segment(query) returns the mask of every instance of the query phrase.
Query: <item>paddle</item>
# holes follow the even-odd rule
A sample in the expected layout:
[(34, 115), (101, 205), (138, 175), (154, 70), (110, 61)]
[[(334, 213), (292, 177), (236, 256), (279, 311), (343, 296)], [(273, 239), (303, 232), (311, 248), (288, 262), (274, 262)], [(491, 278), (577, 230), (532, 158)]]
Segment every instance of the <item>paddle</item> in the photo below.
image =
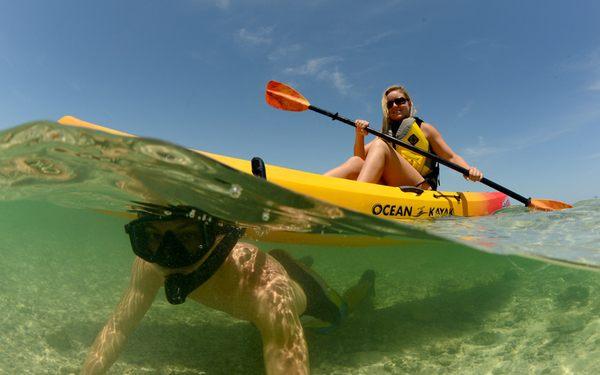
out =
[[(332, 113), (312, 105), (309, 102), (303, 95), (291, 87), (279, 82), (271, 81), (267, 83), (266, 92), (266, 100), (269, 105), (282, 110), (300, 112), (308, 109), (344, 123), (351, 126), (355, 127), (354, 122), (341, 116), (337, 113)], [(528, 207), (546, 211), (558, 210), (573, 207), (563, 202), (551, 200), (527, 198), (496, 183), (484, 177), (480, 182), (496, 190), (501, 192), (522, 203)], [(367, 132), (433, 160), (465, 175), (469, 174), (467, 169), (454, 163), (445, 160), (434, 154), (422, 150), (391, 136), (377, 131), (370, 128), (366, 128)]]

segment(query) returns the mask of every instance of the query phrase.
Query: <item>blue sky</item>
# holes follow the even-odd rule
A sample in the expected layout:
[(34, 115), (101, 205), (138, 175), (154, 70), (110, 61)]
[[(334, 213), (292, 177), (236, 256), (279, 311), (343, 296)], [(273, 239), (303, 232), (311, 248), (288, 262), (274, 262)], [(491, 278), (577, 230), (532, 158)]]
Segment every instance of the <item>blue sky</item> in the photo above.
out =
[[(366, 118), (378, 130), (381, 117), (379, 103), (382, 90), (392, 84), (403, 83), (411, 94), (422, 118), (436, 126), (455, 150), (492, 179), (524, 195), (575, 201), (600, 195), (600, 1), (456, 1), (382, 0), (378, 2), (257, 0), (103, 1), (25, 1), (0, 3), (0, 130), (37, 119), (57, 119), (65, 113), (139, 135), (161, 138), (193, 148), (244, 158), (260, 155), (269, 163), (322, 173), (352, 155), (353, 129), (312, 113), (280, 112), (264, 103), (264, 86), (271, 78), (294, 85), (313, 104), (351, 118)], [(466, 183), (453, 171), (442, 172), (443, 190), (483, 190), (484, 186)]]

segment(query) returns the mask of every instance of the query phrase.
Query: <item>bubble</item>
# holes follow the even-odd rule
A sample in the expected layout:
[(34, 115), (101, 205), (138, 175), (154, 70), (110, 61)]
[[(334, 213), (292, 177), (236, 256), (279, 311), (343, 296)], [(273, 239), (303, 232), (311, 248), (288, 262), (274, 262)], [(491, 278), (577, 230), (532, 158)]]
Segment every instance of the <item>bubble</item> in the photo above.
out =
[(240, 185), (236, 184), (232, 184), (228, 192), (228, 193), (232, 198), (237, 199), (241, 196), (243, 189)]
[(270, 219), (270, 210), (268, 209), (264, 209), (262, 213), (262, 220), (266, 222), (268, 222)]

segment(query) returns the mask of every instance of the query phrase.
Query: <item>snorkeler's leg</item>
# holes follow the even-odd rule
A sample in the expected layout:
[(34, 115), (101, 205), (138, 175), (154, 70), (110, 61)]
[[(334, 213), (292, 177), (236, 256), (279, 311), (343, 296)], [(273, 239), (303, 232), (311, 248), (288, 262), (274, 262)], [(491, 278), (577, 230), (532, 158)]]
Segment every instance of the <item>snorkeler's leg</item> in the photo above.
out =
[(373, 300), (375, 295), (375, 291), (374, 287), (375, 283), (375, 272), (372, 270), (366, 270), (357, 283), (349, 288), (344, 292), (342, 297), (348, 308), (348, 313), (350, 314), (362, 308), (373, 308)]
[(268, 374), (307, 374), (309, 370), (308, 351), (299, 317), (306, 308), (306, 296), (300, 287), (290, 279), (284, 268), (273, 258), (253, 245), (241, 242), (236, 245), (223, 265), (207, 282), (190, 295), (194, 300), (229, 314), (237, 318), (250, 321), (259, 329), (262, 338), (265, 367)]
[(280, 249), (274, 249), (269, 252), (269, 255), (275, 258), (284, 268), (292, 280), (299, 284), (306, 296), (306, 308), (302, 313), (328, 323), (325, 327), (332, 328), (339, 325), (346, 312), (346, 307), (340, 295), (327, 284), (325, 280), (299, 259), (292, 257), (287, 251)]
[[(312, 256), (295, 259), (284, 250), (280, 249), (274, 249), (269, 252), (285, 269), (292, 279), (298, 283), (306, 294), (307, 302), (306, 314), (330, 323), (332, 328), (340, 324), (344, 317), (359, 309), (372, 307), (375, 294), (375, 273), (372, 269), (364, 271), (357, 283), (348, 288), (341, 297), (331, 288), (327, 284), (320, 276), (310, 269), (313, 262)], [(305, 263), (308, 259), (309, 264)]]
[(132, 267), (130, 285), (122, 297), (114, 312), (94, 341), (82, 368), (82, 374), (104, 374), (116, 360), (121, 352), (128, 337), (152, 304), (163, 280), (146, 262), (136, 257)]
[[(272, 280), (264, 289), (259, 292), (257, 316), (255, 323), (260, 331), (263, 342), (263, 351), (266, 373), (270, 375), (279, 374), (309, 374), (309, 357), (303, 329), (300, 319), (300, 315), (306, 307), (306, 297), (299, 285), (288, 277), (286, 273), (282, 272)], [(273, 263), (272, 268), (276, 270), (280, 266)], [(267, 261), (275, 263), (272, 258)]]
[(389, 186), (414, 186), (422, 182), (423, 178), (415, 168), (407, 161), (396, 152), (389, 144), (378, 138), (372, 144), (362, 169), (357, 179), (358, 181), (365, 182), (376, 183), (382, 180)]
[(352, 156), (341, 165), (328, 171), (323, 175), (334, 177), (356, 180), (362, 168), (364, 163), (363, 159), (357, 156)]

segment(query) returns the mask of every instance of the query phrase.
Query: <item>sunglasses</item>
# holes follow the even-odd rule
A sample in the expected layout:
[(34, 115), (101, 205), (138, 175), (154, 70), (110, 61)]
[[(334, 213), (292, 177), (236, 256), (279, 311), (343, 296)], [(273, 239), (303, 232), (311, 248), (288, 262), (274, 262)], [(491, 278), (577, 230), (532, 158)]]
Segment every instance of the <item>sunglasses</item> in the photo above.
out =
[(387, 108), (390, 109), (392, 108), (394, 104), (397, 106), (399, 106), (404, 105), (408, 103), (408, 99), (404, 98), (405, 97), (401, 97), (388, 101), (387, 102)]

